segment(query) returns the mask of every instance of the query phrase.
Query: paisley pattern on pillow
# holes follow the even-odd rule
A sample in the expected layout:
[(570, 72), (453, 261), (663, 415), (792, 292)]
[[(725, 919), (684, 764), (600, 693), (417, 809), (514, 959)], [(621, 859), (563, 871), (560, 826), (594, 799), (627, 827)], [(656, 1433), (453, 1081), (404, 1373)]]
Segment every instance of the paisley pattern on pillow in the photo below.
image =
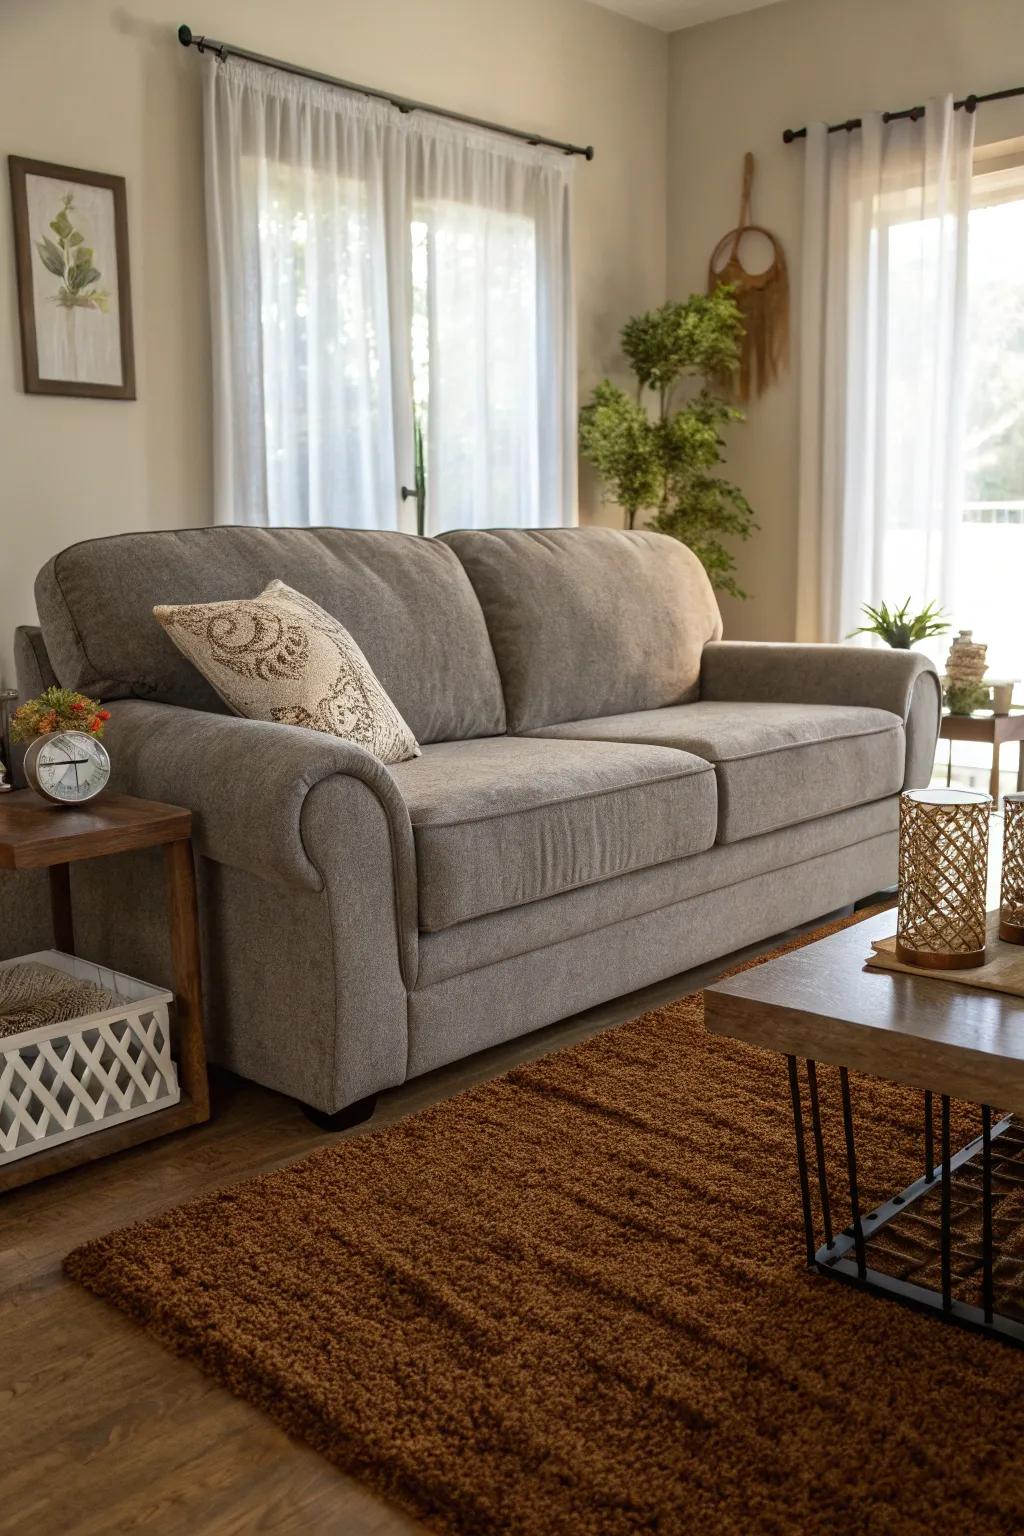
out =
[(237, 714), (250, 718), (302, 726), (350, 740), (365, 748), (385, 764), (402, 761), (421, 754), (415, 737), (375, 675), (363, 653), (345, 627), (307, 597), (275, 579), (257, 599), (155, 607), (154, 615), (177, 646)]

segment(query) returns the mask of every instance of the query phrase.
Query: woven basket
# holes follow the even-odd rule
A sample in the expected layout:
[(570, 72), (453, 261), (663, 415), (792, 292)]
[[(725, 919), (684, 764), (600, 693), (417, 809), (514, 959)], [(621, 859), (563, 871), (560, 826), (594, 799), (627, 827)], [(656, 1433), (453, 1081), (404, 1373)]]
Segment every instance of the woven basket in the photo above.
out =
[(176, 1104), (180, 1098), (177, 1071), (171, 1056), (169, 1009), (173, 994), (132, 977), (54, 950), (0, 962), (0, 968), (37, 961), (108, 990), (120, 1000), (118, 1008), (28, 1030), (0, 1039), (0, 1166), (48, 1148)]

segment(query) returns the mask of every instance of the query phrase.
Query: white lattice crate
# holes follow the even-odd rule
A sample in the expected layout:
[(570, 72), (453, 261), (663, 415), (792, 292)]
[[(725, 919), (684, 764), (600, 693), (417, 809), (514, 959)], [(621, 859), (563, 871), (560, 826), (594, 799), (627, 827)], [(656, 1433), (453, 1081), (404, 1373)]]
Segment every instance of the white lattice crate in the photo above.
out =
[(56, 951), (44, 951), (0, 962), (0, 969), (32, 962), (47, 965), (105, 989), (121, 999), (117, 1008), (0, 1037), (0, 1167), (32, 1154), (176, 1104), (180, 1098), (177, 1070), (171, 1055), (169, 1008), (174, 994), (114, 970)]

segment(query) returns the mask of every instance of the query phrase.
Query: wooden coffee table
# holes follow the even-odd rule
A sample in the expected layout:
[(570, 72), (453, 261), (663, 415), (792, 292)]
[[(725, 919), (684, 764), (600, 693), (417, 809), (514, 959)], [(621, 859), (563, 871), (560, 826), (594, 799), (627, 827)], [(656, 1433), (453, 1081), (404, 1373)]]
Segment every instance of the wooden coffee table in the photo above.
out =
[[(785, 1054), (788, 1064), (808, 1264), (822, 1273), (939, 1314), (943, 1319), (1024, 1345), (1024, 1313), (1019, 1296), (1013, 1316), (1000, 1312), (994, 1279), (1000, 1256), (994, 1236), (1001, 1198), (1024, 1185), (1024, 1000), (943, 980), (865, 969), (872, 940), (893, 934), (897, 917), (894, 909), (710, 987), (705, 992), (705, 1018), (709, 1030)], [(858, 1192), (855, 1126), (849, 1068), (923, 1091), (922, 1174), (878, 1208), (863, 1213)], [(939, 1229), (935, 1268), (942, 1281), (936, 1288), (890, 1274), (872, 1264), (871, 1239), (918, 1202), (935, 1202), (938, 1185)], [(817, 1075), (819, 1062), (839, 1067), (846, 1160), (843, 1176), (852, 1224), (842, 1232), (833, 1229)], [(977, 1248), (977, 1305), (956, 1298), (953, 1285), (963, 1278), (963, 1242), (956, 1252), (961, 1274), (954, 1277), (953, 1189), (958, 1218), (973, 1199), (980, 1238)], [(950, 1096), (979, 1104), (979, 1136), (958, 1151), (950, 1148)], [(805, 1063), (809, 1134), (801, 1094), (799, 1059)], [(940, 1100), (938, 1134), (934, 1126), (933, 1100)], [(1002, 1117), (995, 1123), (991, 1106), (998, 1106)]]

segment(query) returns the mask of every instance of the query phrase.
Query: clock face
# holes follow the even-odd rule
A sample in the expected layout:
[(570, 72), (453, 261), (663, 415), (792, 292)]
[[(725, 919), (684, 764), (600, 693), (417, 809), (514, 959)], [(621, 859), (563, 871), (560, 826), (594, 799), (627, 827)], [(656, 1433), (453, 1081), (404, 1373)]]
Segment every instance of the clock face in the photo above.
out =
[(110, 762), (107, 752), (99, 741), (82, 732), (62, 732), (40, 740), (32, 762), (26, 761), (26, 768), (40, 793), (58, 803), (76, 804), (89, 800), (103, 789), (110, 775)]

